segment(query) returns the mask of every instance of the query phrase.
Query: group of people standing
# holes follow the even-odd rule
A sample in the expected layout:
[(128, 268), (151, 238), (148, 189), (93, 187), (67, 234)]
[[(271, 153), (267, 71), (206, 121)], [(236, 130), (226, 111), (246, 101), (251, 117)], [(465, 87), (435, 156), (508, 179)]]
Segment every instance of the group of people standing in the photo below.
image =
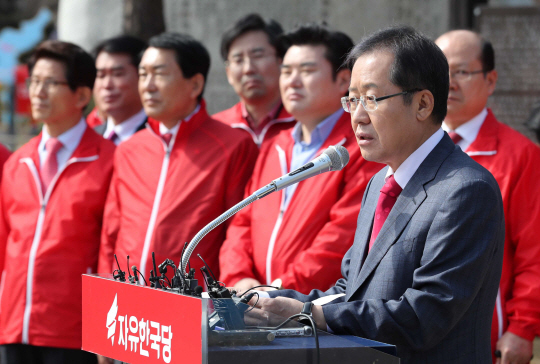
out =
[[(497, 80), (491, 43), (471, 31), (452, 31), (441, 36), (435, 43), (408, 27), (393, 27), (368, 36), (356, 46), (348, 35), (323, 25), (305, 24), (285, 34), (278, 22), (250, 13), (240, 19), (223, 34), (221, 50), (228, 80), (241, 100), (229, 109), (210, 116), (203, 96), (211, 59), (204, 45), (187, 34), (163, 33), (145, 42), (126, 35), (103, 41), (92, 56), (74, 44), (49, 40), (38, 46), (31, 57), (29, 87), (33, 117), (44, 124), (42, 133), (12, 154), (4, 165), (0, 196), (0, 362), (5, 363), (93, 363), (97, 356), (81, 350), (81, 274), (113, 272), (113, 253), (124, 266), (127, 255), (145, 277), (150, 275), (152, 251), (159, 263), (169, 257), (179, 263), (182, 249), (204, 226), (258, 188), (312, 160), (330, 145), (341, 145), (349, 151), (350, 161), (343, 170), (316, 176), (256, 202), (204, 237), (192, 256), (201, 255), (221, 281), (240, 292), (263, 285), (286, 289), (274, 292), (261, 286), (259, 307), (264, 312), (299, 313), (303, 302), (334, 293), (341, 296), (325, 306), (315, 305), (312, 312), (320, 329), (362, 336), (396, 345), (403, 362), (528, 363), (534, 337), (540, 334), (540, 244), (535, 240), (540, 232), (540, 195), (535, 181), (539, 176), (540, 148), (498, 120), (486, 106)], [(97, 108), (85, 119), (83, 112), (93, 97)], [(190, 264), (199, 271), (203, 261), (192, 257)], [(387, 194), (392, 196), (392, 204), (382, 201)]]

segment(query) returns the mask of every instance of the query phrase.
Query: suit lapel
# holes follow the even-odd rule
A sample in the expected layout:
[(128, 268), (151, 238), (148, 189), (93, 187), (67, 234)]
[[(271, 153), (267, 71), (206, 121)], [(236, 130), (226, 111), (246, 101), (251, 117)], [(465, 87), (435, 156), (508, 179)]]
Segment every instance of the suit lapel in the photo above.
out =
[(355, 244), (360, 244), (359, 255), (355, 266), (357, 270), (351, 270), (351, 272), (359, 272), (356, 277), (349, 275), (354, 281), (347, 290), (347, 300), (357, 291), (379, 264), (387, 252), (398, 239), (418, 208), (424, 201), (427, 196), (424, 186), (434, 179), (442, 163), (450, 154), (456, 148), (446, 133), (444, 137), (422, 163), (398, 198), (387, 219), (377, 237), (363, 265), (359, 266), (368, 246), (372, 223), (381, 188), (384, 183), (385, 169), (377, 176), (380, 180), (372, 188), (366, 202), (366, 216), (362, 216), (358, 223), (365, 226), (357, 229), (358, 241), (355, 235)]

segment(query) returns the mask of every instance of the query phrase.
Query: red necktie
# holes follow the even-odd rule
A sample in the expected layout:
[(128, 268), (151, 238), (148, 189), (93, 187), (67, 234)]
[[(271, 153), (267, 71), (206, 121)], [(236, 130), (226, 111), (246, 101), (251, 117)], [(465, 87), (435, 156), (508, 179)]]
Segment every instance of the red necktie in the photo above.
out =
[(166, 133), (162, 135), (162, 137), (165, 142), (168, 147), (169, 145), (169, 144), (172, 138), (172, 134), (170, 133)]
[(402, 190), (402, 189), (395, 180), (392, 174), (381, 189), (379, 199), (377, 204), (371, 237), (369, 245), (370, 250), (389, 214)]
[(448, 132), (448, 133), (450, 137), (454, 143), (455, 144), (456, 144), (463, 139), (459, 134), (453, 131)]
[(58, 171), (57, 152), (61, 149), (63, 145), (57, 138), (51, 138), (46, 142), (45, 146), (47, 153), (45, 158), (41, 167), (41, 178), (44, 192), (47, 191), (49, 185)]
[(114, 131), (112, 132), (111, 132), (107, 138), (109, 140), (113, 142), (114, 143), (116, 143), (117, 138), (118, 140), (118, 136)]

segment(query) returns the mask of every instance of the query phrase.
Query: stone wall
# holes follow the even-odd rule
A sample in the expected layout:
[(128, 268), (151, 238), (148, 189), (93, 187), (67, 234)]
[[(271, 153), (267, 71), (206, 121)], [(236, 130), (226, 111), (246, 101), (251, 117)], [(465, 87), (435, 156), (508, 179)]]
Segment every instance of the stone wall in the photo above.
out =
[(478, 30), (492, 42), (495, 52), (495, 64), (499, 77), (496, 89), (488, 104), (499, 119), (534, 140), (533, 134), (523, 125), (529, 116), (532, 107), (540, 102), (540, 32), (540, 7), (488, 7), (480, 9), (477, 20)]

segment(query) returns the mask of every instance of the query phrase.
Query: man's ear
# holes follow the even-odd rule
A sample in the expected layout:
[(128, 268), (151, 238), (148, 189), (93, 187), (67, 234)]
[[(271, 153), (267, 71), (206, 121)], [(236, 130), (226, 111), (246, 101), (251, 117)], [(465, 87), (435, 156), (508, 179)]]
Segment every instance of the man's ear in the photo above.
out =
[(425, 89), (418, 92), (414, 95), (413, 102), (416, 108), (416, 116), (418, 121), (423, 121), (431, 117), (433, 111), (434, 105), (434, 98), (432, 93), (429, 90)]
[(79, 87), (75, 90), (76, 98), (76, 106), (82, 110), (85, 106), (89, 104), (92, 96), (92, 90), (88, 87), (81, 87), (83, 86)]
[(338, 85), (339, 89), (341, 95), (345, 95), (349, 88), (350, 84), (351, 76), (351, 72), (348, 68), (344, 68), (339, 71), (336, 75), (336, 79), (335, 83)]
[(486, 76), (486, 80), (488, 87), (489, 96), (491, 96), (493, 93), (495, 89), (498, 78), (498, 74), (496, 70), (491, 70), (493, 71), (488, 72)]
[(196, 74), (190, 78), (190, 81), (192, 89), (190, 96), (194, 99), (198, 98), (198, 97), (202, 92), (204, 88), (205, 83), (205, 79), (203, 75), (200, 73)]

